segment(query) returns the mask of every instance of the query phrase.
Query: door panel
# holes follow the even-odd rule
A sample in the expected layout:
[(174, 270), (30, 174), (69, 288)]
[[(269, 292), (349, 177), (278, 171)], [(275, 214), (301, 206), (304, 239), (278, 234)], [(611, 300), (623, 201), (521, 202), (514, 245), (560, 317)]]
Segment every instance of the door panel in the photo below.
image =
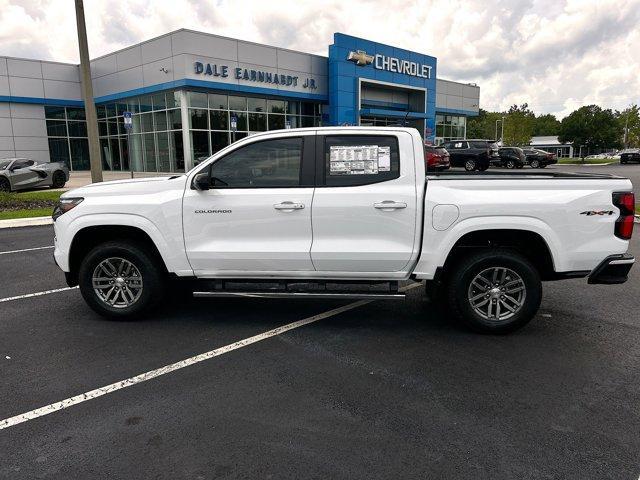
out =
[[(332, 182), (330, 167), (325, 168), (325, 183), (339, 183), (344, 186), (327, 186), (316, 189), (313, 201), (313, 242), (311, 253), (314, 266), (319, 272), (399, 272), (406, 267), (413, 255), (417, 217), (417, 199), (413, 144), (410, 134), (397, 133), (397, 137), (383, 136), (393, 142), (381, 140), (381, 136), (351, 136), (345, 135), (327, 136), (323, 149), (324, 158), (319, 159), (327, 166), (331, 159), (330, 151), (334, 143), (340, 146), (391, 146), (391, 170), (398, 168), (396, 178), (379, 181), (376, 174), (369, 175), (357, 174), (342, 175), (338, 180)], [(337, 136), (346, 141), (340, 142), (333, 141)], [(374, 183), (362, 184), (367, 179)], [(351, 181), (360, 185), (347, 185)], [(383, 178), (394, 176), (384, 174)]]
[(210, 190), (195, 190), (187, 187), (183, 203), (183, 222), (186, 253), (197, 276), (259, 276), (271, 272), (294, 271), (313, 271), (310, 253), (312, 239), (311, 208), (314, 190), (313, 179), (305, 180), (307, 157), (313, 160), (315, 133), (311, 132), (297, 137), (279, 138), (263, 141), (246, 141), (233, 151), (217, 159), (198, 172), (208, 171), (212, 182)]
[[(276, 188), (272, 189), (214, 189), (206, 191), (188, 190), (184, 198), (184, 225), (185, 243), (189, 260), (197, 275), (214, 274), (222, 270), (254, 272), (271, 271), (313, 270), (310, 254), (311, 238), (311, 205), (314, 188)], [(297, 209), (279, 209), (275, 207), (289, 201), (304, 207)]]

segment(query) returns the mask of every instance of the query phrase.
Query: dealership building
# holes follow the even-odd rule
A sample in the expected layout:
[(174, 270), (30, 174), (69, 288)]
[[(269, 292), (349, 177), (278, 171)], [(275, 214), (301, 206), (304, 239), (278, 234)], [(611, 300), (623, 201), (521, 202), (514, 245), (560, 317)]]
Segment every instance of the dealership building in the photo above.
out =
[[(466, 137), (466, 117), (478, 115), (479, 86), (437, 79), (437, 58), (336, 32), (326, 57), (182, 29), (95, 59), (91, 63), (94, 97), (97, 106), (102, 163), (105, 170), (164, 172), (183, 172), (233, 141), (260, 131), (288, 128), (334, 125), (409, 125), (417, 128), (430, 144)], [(89, 166), (87, 130), (81, 94), (79, 65), (6, 57), (0, 57), (0, 158), (24, 157), (42, 161), (64, 161), (74, 170), (87, 170)], [(126, 132), (122, 112), (132, 112), (132, 130)]]

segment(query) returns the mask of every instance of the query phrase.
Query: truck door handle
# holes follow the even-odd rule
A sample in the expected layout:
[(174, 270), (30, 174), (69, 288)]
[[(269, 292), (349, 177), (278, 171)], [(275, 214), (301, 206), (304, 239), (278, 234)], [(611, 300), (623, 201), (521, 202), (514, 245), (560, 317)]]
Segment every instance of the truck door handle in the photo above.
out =
[(384, 200), (386, 201), (374, 203), (373, 207), (377, 209), (386, 210), (403, 209), (407, 207), (407, 204), (404, 202), (399, 202), (388, 200)]
[(288, 201), (283, 202), (278, 204), (274, 204), (274, 208), (277, 210), (290, 211), (296, 210), (300, 210), (305, 208), (305, 205), (303, 203), (299, 203)]

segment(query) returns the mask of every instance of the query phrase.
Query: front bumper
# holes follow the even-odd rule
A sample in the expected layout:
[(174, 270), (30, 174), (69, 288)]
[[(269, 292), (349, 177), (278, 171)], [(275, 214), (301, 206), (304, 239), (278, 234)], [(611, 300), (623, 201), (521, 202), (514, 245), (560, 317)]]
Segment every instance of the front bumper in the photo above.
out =
[(628, 279), (628, 274), (634, 263), (635, 259), (632, 255), (628, 254), (611, 255), (601, 262), (591, 273), (588, 278), (588, 284), (620, 284), (626, 282)]

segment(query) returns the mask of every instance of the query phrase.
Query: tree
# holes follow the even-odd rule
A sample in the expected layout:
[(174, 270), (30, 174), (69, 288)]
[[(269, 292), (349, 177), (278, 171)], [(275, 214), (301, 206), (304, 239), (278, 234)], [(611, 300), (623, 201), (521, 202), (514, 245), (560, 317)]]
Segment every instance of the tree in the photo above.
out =
[(640, 108), (635, 104), (620, 112), (616, 112), (619, 124), (623, 131), (623, 137), (624, 147), (640, 147)]
[(554, 136), (559, 134), (560, 126), (560, 121), (552, 114), (545, 114), (536, 117), (534, 123), (533, 136)]
[(610, 109), (603, 109), (595, 104), (581, 107), (573, 112), (562, 120), (559, 133), (559, 141), (564, 142), (572, 143), (575, 149), (579, 150), (581, 146), (586, 148), (586, 154), (599, 149), (616, 148), (621, 147), (622, 129), (619, 119)]
[[(467, 118), (466, 134), (467, 138), (484, 139), (496, 139), (496, 120), (501, 119), (502, 114), (498, 112), (489, 112), (480, 108), (478, 117), (471, 117)], [(498, 137), (500, 133), (500, 127), (498, 124)]]
[(525, 103), (519, 106), (515, 105), (511, 106), (505, 117), (504, 124), (504, 133), (503, 144), (511, 146), (525, 146), (530, 144), (531, 139), (534, 128), (535, 116), (533, 112), (528, 108), (528, 104)]

